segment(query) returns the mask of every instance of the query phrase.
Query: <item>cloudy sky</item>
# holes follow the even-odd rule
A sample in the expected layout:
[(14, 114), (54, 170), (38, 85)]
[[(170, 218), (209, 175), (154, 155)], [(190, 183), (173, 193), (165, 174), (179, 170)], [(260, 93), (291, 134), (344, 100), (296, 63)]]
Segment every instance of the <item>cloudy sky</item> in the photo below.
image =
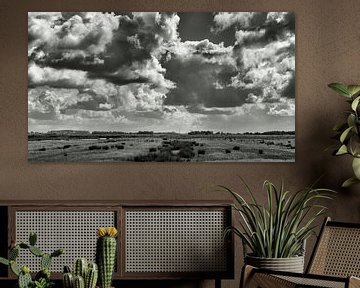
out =
[(30, 12), (28, 18), (28, 131), (43, 131), (66, 129), (87, 130), (124, 131), (128, 132), (142, 130), (186, 132), (194, 130), (206, 130), (232, 132), (283, 130), (295, 130), (295, 22), (293, 13), (278, 12), (258, 13), (253, 12), (189, 13), (84, 13)]

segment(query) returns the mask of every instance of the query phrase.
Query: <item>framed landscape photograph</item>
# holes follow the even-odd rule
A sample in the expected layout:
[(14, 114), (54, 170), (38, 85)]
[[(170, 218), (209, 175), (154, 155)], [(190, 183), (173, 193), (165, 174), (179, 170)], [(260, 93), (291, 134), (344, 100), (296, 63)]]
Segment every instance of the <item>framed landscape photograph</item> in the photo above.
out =
[(204, 12), (200, 13), (184, 12), (82, 12), (28, 12), (28, 160), (32, 162), (268, 162), (295, 162), (295, 18), (293, 12)]

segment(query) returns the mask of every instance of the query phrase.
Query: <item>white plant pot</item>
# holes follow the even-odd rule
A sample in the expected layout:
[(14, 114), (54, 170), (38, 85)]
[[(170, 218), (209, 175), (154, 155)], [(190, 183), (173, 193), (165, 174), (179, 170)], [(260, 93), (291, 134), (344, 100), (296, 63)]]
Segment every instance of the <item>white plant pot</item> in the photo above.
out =
[(298, 256), (286, 258), (269, 258), (257, 257), (249, 255), (246, 255), (245, 259), (245, 263), (252, 266), (259, 268), (272, 270), (277, 271), (295, 272), (299, 273), (303, 273), (304, 271), (304, 256)]

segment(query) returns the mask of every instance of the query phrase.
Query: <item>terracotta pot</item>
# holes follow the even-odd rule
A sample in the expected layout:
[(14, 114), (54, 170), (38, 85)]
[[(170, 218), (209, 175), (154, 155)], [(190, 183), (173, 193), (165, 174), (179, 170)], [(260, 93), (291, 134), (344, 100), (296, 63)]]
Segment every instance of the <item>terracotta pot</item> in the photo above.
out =
[(273, 270), (277, 271), (281, 271), (294, 272), (303, 273), (304, 271), (304, 256), (298, 256), (286, 258), (269, 258), (257, 257), (249, 255), (246, 255), (245, 259), (245, 263), (252, 266), (260, 268)]

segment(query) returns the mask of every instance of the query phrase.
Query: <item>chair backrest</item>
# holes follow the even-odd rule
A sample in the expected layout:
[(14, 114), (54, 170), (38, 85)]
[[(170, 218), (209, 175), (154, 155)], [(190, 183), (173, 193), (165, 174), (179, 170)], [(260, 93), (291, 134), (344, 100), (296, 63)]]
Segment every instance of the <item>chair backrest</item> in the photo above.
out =
[(335, 276), (353, 276), (360, 277), (360, 223), (351, 223), (333, 222), (330, 218), (326, 218), (321, 230), (321, 232), (310, 260), (307, 272), (313, 274)]

